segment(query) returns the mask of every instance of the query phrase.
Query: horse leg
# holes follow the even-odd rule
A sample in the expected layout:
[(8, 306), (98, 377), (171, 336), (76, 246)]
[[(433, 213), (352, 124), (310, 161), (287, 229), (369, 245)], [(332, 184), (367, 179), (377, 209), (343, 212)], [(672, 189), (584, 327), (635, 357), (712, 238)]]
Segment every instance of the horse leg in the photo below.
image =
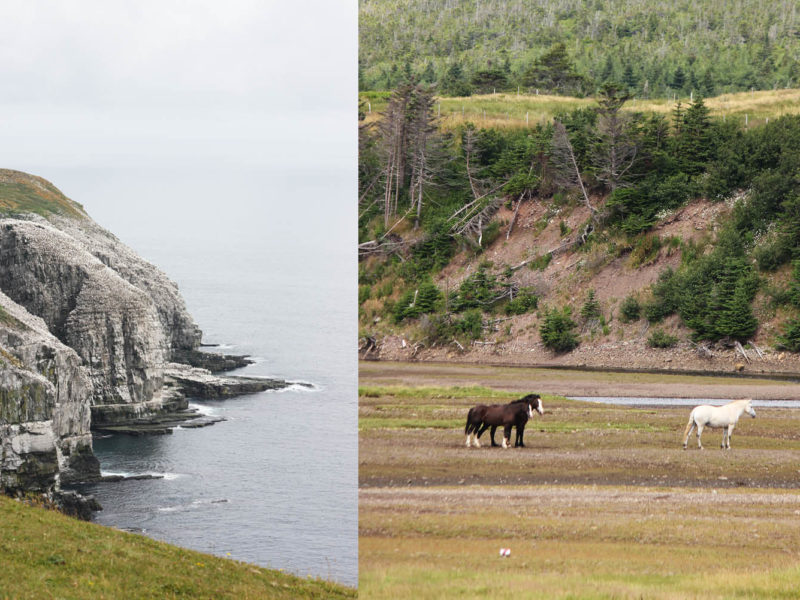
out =
[(730, 442), (733, 431), (735, 427), (735, 424), (731, 424), (728, 428), (727, 441), (727, 449), (731, 449)]
[(506, 425), (504, 428), (504, 434), (502, 446), (504, 448), (508, 448), (509, 446), (508, 442), (510, 441), (510, 437), (512, 426), (513, 425)]
[(701, 438), (702, 432), (705, 426), (701, 424), (697, 424), (697, 434), (696, 432), (698, 447), (701, 450), (703, 450), (703, 445), (702, 447)]
[(723, 429), (723, 433), (721, 447), (723, 450), (726, 449), (727, 440), (729, 433), (729, 426), (726, 426), (721, 429)]
[(474, 438), (474, 445), (476, 448), (480, 448), (481, 446), (481, 445), (478, 439), (477, 435), (473, 434)]
[(500, 445), (495, 442), (495, 438), (494, 438), (497, 427), (497, 425), (492, 425), (490, 430), (491, 444), (494, 448)]
[(480, 437), (485, 431), (490, 426), (486, 425), (488, 424), (482, 423), (480, 427), (478, 429), (476, 435), (476, 439)]
[(687, 448), (688, 440), (693, 428), (695, 427), (695, 423), (693, 419), (690, 419), (686, 427), (685, 432), (683, 444), (683, 449), (686, 450)]
[(515, 447), (524, 447), (523, 437), (524, 433), (525, 425), (517, 425), (517, 433), (515, 443)]

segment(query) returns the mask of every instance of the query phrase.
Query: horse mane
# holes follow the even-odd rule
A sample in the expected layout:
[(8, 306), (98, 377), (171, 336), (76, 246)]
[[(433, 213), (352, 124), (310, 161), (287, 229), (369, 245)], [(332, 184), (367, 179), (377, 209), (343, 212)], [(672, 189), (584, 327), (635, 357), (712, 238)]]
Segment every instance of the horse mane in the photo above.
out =
[(535, 400), (539, 400), (540, 396), (537, 394), (530, 394), (520, 399), (515, 400), (508, 403), (510, 405), (512, 404), (531, 403)]

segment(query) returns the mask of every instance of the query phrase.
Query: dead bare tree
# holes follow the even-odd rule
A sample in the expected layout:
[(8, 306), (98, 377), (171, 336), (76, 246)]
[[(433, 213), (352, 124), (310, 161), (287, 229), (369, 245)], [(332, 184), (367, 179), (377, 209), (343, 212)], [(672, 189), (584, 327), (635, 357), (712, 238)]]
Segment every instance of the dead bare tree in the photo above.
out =
[(584, 184), (574, 150), (568, 136), (565, 126), (559, 120), (554, 120), (553, 152), (552, 157), (555, 168), (555, 176), (557, 184), (567, 188), (579, 188), (584, 203), (590, 211), (594, 221), (597, 217), (598, 210), (592, 205)]
[(381, 173), (383, 180), (384, 225), (388, 227), (391, 219), (398, 215), (402, 198), (408, 197), (408, 213), (416, 213), (416, 225), (418, 226), (423, 207), (424, 189), (435, 180), (439, 151), (437, 153), (438, 137), (433, 114), (433, 97), (431, 89), (420, 84), (406, 83), (397, 88), (392, 95), (379, 126), (380, 146), (383, 167)]
[(432, 184), (436, 173), (435, 167), (439, 160), (439, 148), (433, 114), (434, 99), (430, 90), (418, 85), (414, 88), (413, 93), (409, 106), (409, 128), (411, 176), (410, 185), (410, 208), (415, 210), (415, 228), (419, 227), (423, 203), (423, 191), (427, 186)]
[(394, 91), (389, 101), (379, 128), (381, 140), (380, 146), (383, 155), (384, 195), (384, 225), (388, 226), (390, 219), (396, 214), (401, 190), (405, 183), (407, 123), (406, 113), (411, 86), (403, 85)]
[(580, 243), (585, 243), (589, 236), (594, 230), (600, 220), (598, 210), (592, 205), (584, 184), (576, 156), (565, 127), (560, 121), (554, 119), (554, 131), (552, 156), (556, 184), (566, 188), (579, 189), (584, 203), (589, 210), (591, 216), (579, 237)]
[(466, 173), (474, 199), (460, 208), (451, 215), (449, 219), (452, 223), (451, 230), (452, 235), (461, 235), (468, 239), (474, 239), (474, 242), (479, 248), (482, 244), (482, 237), (484, 229), (491, 221), (492, 216), (496, 213), (503, 201), (494, 194), (504, 186), (506, 182), (496, 185), (488, 191), (483, 191), (487, 184), (475, 175), (472, 162), (475, 153), (476, 135), (474, 128), (468, 127), (464, 132), (462, 149), (464, 153)]

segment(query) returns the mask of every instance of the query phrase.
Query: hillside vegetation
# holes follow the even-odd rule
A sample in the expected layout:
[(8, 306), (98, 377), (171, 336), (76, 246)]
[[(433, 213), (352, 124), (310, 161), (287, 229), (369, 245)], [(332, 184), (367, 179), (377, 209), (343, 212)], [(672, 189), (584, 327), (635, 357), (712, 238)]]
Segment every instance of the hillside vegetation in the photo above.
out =
[(553, 117), (524, 127), (500, 127), (477, 120), (442, 126), (436, 99), (424, 85), (406, 84), (394, 91), (378, 119), (363, 118), (360, 130), (360, 321), (363, 351), (375, 353), (377, 341), (400, 333), (415, 356), (437, 347), (463, 351), (489, 345), (502, 354), (517, 354), (544, 346), (555, 354), (566, 353), (588, 342), (599, 345), (632, 339), (649, 348), (732, 346), (738, 342), (793, 352), (800, 351), (800, 185), (795, 173), (800, 156), (800, 116), (786, 113), (781, 92), (759, 94), (762, 108), (771, 94), (776, 112), (763, 111), (759, 122), (741, 116), (714, 117), (709, 107), (736, 104), (728, 98), (703, 100), (701, 96), (645, 112), (634, 108), (629, 92), (618, 86), (605, 86), (597, 98), (551, 105)]
[(5, 169), (0, 169), (0, 214), (11, 214), (34, 213), (44, 216), (54, 213), (79, 218), (85, 216), (82, 206), (66, 197), (63, 193), (49, 182), (41, 178), (17, 171)]
[(359, 0), (359, 81), (361, 90), (390, 90), (411, 75), (437, 85), (441, 94), (460, 95), (522, 89), (575, 94), (591, 93), (604, 83), (620, 82), (636, 97), (668, 97), (700, 93), (708, 96), (753, 89), (759, 90), (796, 87), (800, 78), (800, 15), (796, 2), (785, 0), (771, 3), (694, 1), (654, 2), (638, 0), (591, 1), (575, 0), (467, 0), (456, 2), (452, 0)]
[[(597, 104), (592, 97), (580, 98), (563, 96), (498, 93), (466, 97), (435, 96), (434, 112), (437, 117), (437, 125), (441, 130), (454, 131), (469, 122), (483, 128), (517, 129), (528, 128), (551, 121), (556, 115), (580, 108), (589, 108)], [(800, 89), (785, 89), (773, 91), (762, 91), (731, 93), (705, 99), (704, 103), (709, 110), (709, 115), (726, 121), (731, 119), (743, 127), (755, 127), (783, 115), (800, 114)], [(627, 113), (657, 114), (668, 117), (674, 109), (678, 100), (685, 104), (692, 103), (693, 97), (689, 95), (675, 99), (632, 99), (620, 109)], [(360, 92), (360, 98), (365, 124), (379, 121), (391, 96), (391, 92)]]
[(50, 510), (30, 506), (0, 495), (0, 549), (3, 567), (0, 571), (0, 597), (19, 599), (61, 598), (78, 599), (156, 598), (161, 599), (194, 598), (278, 599), (313, 598), (356, 598), (355, 590), (320, 580), (304, 579), (281, 572), (176, 547), (144, 537), (80, 521)]

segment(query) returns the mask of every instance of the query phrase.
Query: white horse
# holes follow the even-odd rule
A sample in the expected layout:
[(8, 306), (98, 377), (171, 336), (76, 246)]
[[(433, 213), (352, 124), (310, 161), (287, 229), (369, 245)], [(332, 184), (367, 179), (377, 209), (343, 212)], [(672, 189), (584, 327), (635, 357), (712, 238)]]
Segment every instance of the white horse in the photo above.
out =
[(686, 450), (689, 437), (693, 428), (697, 426), (697, 440), (699, 449), (703, 449), (701, 442), (701, 435), (704, 427), (719, 428), (724, 428), (721, 448), (730, 450), (730, 437), (741, 415), (745, 412), (755, 419), (756, 414), (752, 407), (752, 399), (735, 400), (723, 406), (716, 407), (708, 405), (703, 405), (695, 407), (690, 414), (689, 421), (686, 427), (683, 446)]

